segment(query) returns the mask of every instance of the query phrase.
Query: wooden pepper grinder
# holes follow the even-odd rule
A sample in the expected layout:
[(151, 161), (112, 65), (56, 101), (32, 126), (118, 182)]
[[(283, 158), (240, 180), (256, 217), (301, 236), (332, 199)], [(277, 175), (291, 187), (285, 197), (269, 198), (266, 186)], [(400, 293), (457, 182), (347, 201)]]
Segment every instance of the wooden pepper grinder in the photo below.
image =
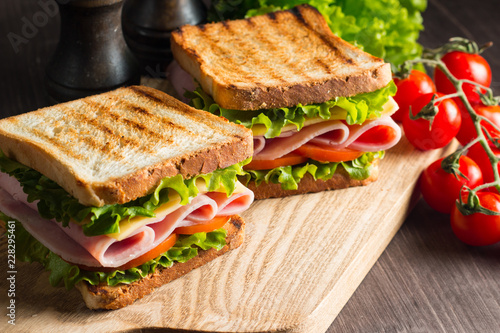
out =
[(135, 55), (140, 60), (143, 74), (155, 77), (164, 77), (166, 68), (168, 64), (173, 58), (170, 50), (170, 33), (175, 29), (185, 24), (189, 24), (196, 25), (204, 22), (206, 18), (206, 9), (201, 0), (125, 0), (122, 16), (122, 22), (124, 35), (127, 43)]
[(59, 43), (53, 56), (46, 69), (47, 85), (48, 93), (54, 102), (61, 102), (75, 99), (111, 90), (123, 86), (140, 83), (140, 72), (139, 63), (128, 48), (124, 39), (121, 24), (121, 15), (123, 0), (58, 0), (61, 20), (61, 29)]

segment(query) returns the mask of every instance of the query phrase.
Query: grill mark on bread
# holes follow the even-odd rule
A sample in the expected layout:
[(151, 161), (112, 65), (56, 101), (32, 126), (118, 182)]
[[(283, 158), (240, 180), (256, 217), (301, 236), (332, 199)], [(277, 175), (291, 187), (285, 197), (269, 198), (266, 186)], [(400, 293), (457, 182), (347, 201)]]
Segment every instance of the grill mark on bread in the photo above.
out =
[[(352, 64), (352, 59), (348, 58), (343, 52), (340, 52), (335, 44), (328, 38), (324, 35), (316, 32), (316, 31), (304, 17), (301, 11), (301, 7), (295, 7), (289, 10), (293, 15), (297, 22), (307, 28), (313, 34), (319, 37), (325, 45), (326, 44), (335, 54), (335, 56), (342, 60), (345, 64), (346, 63)], [(313, 7), (309, 7), (315, 11), (320, 15), (321, 15), (317, 9)], [(347, 61), (350, 60), (351, 62)]]
[[(170, 120), (153, 113), (142, 107), (130, 101), (126, 100), (120, 100), (119, 103), (127, 109), (138, 114), (148, 119), (146, 120), (162, 124), (162, 126), (181, 131), (186, 132), (193, 133), (189, 129), (184, 126), (175, 123)], [(138, 123), (130, 124), (139, 128), (140, 125), (146, 129), (142, 124)], [(161, 137), (165, 140), (167, 138)]]
[[(190, 118), (193, 122), (202, 123), (210, 127), (214, 131), (226, 136), (235, 136), (232, 132), (223, 128), (217, 128), (209, 125), (211, 116), (219, 121), (221, 120), (228, 122), (225, 118), (219, 118), (208, 113), (202, 118), (199, 117), (199, 111), (190, 107), (181, 109), (183, 111), (178, 111), (173, 108), (171, 104), (159, 97), (156, 97), (155, 101), (165, 107), (171, 109), (171, 113), (182, 113), (182, 117)], [(162, 116), (162, 115), (153, 113), (143, 108), (140, 108), (129, 100), (119, 99), (116, 103), (121, 103), (128, 107), (133, 109), (143, 115), (150, 117), (148, 120), (156, 123), (161, 123), (163, 128), (169, 128), (173, 130), (183, 131), (185, 135), (194, 135), (194, 132), (189, 128), (173, 122), (169, 119)], [(134, 89), (132, 90), (143, 92), (141, 86), (129, 87)], [(170, 140), (163, 135), (158, 139), (165, 141)], [(144, 95), (148, 96), (151, 95), (144, 91)], [(183, 103), (178, 102), (180, 106)]]
[(157, 103), (164, 105), (165, 104), (162, 99), (159, 98), (153, 94), (148, 93), (148, 92), (143, 89), (140, 88), (140, 86), (134, 86), (127, 88), (129, 89), (140, 95), (141, 95), (154, 101)]
[[(286, 38), (290, 36), (286, 30), (286, 25), (280, 25), (280, 21), (274, 12), (272, 13), (273, 19), (279, 24), (269, 26), (276, 31), (276, 34), (282, 38)], [(297, 66), (291, 65), (293, 66), (287, 66), (283, 69), (282, 67), (281, 71), (285, 70), (293, 75), (296, 75), (306, 79), (311, 79), (310, 75)], [(272, 45), (276, 50), (276, 47), (272, 40), (266, 39), (267, 44)], [(286, 21), (286, 17), (283, 16), (283, 13), (281, 13), (280, 18), (284, 21)], [(293, 45), (296, 41), (291, 40), (289, 45)], [(284, 78), (279, 81), (288, 82)], [(265, 36), (265, 34), (262, 35)]]
[(331, 71), (330, 66), (321, 59), (316, 59), (315, 63), (319, 66), (323, 68), (325, 72), (328, 72), (326, 73), (331, 74)]
[[(246, 71), (242, 68), (240, 63), (238, 63), (236, 58), (232, 56), (233, 51), (233, 47), (224, 43), (219, 43), (219, 39), (210, 34), (212, 32), (205, 29), (200, 29), (200, 34), (206, 43), (210, 44), (210, 49), (214, 51), (219, 56), (225, 59), (224, 63), (226, 66), (222, 68), (227, 71), (234, 71), (239, 72), (240, 75), (244, 73), (247, 77), (252, 72)], [(225, 21), (219, 22), (225, 30), (230, 34), (232, 33), (232, 25)], [(241, 47), (248, 48), (248, 43), (243, 44), (238, 38), (232, 40), (232, 42), (237, 43)], [(228, 66), (230, 69), (226, 70)]]
[(148, 145), (143, 145), (148, 139), (141, 139), (141, 140), (134, 138), (130, 135), (125, 136), (124, 133), (115, 132), (113, 129), (106, 125), (106, 121), (125, 124), (128, 130), (132, 130), (138, 136), (146, 134), (155, 139), (153, 140), (168, 140), (157, 133), (149, 130), (143, 125), (137, 122), (124, 117), (111, 111), (111, 106), (116, 106), (120, 101), (116, 96), (109, 97), (112, 102), (110, 106), (88, 99), (83, 101), (88, 105), (90, 110), (96, 110), (96, 117), (89, 116), (88, 114), (75, 112), (73, 114), (73, 118), (80, 123), (89, 125), (88, 131), (98, 131), (104, 134), (101, 140), (97, 140), (95, 135), (81, 135), (84, 141), (91, 147), (104, 153), (109, 154), (116, 158), (122, 158), (122, 154), (119, 148), (124, 145), (130, 147), (140, 147), (146, 152), (154, 152), (153, 148)]
[[(283, 78), (281, 73), (283, 69), (277, 72), (278, 71), (273, 70), (273, 66), (268, 66), (269, 59), (256, 59), (257, 64), (260, 65), (259, 72), (266, 73), (266, 80), (270, 78), (282, 84), (287, 82), (287, 80)], [(265, 54), (269, 50), (276, 52), (279, 48), (273, 41), (266, 38), (266, 34), (261, 34), (260, 37), (261, 45), (256, 47), (265, 48)], [(246, 20), (246, 21), (250, 29), (258, 29), (259, 27), (252, 18)], [(254, 40), (251, 39), (250, 41), (246, 40), (237, 40), (242, 48), (250, 48), (249, 43)], [(266, 85), (256, 81), (256, 85), (263, 87)], [(234, 26), (230, 25), (227, 29), (230, 33)], [(274, 15), (273, 16), (276, 21), (277, 17), (274, 13), (269, 13)], [(295, 69), (293, 68), (286, 68), (289, 69)], [(298, 74), (295, 71), (294, 74)]]
[(35, 135), (50, 143), (54, 146), (60, 151), (75, 159), (80, 160), (82, 156), (76, 153), (76, 151), (72, 149), (72, 147), (68, 145), (65, 145), (61, 144), (60, 140), (52, 136), (48, 135), (44, 132), (36, 128), (31, 129)]

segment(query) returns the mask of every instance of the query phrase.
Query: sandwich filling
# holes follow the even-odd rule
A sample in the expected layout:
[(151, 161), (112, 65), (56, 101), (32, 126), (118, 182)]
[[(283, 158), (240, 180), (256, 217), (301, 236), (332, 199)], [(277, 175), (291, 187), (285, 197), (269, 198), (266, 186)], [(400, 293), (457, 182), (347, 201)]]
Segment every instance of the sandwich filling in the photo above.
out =
[(288, 190), (295, 190), (304, 174), (309, 173), (316, 179), (327, 180), (333, 176), (339, 166), (345, 169), (351, 178), (361, 180), (369, 177), (372, 163), (375, 159), (382, 158), (385, 150), (397, 144), (401, 137), (401, 129), (390, 117), (398, 108), (392, 97), (396, 92), (396, 88), (392, 80), (388, 85), (379, 90), (350, 97), (338, 97), (322, 104), (303, 105), (254, 111), (246, 111), (224, 109), (200, 88), (186, 94), (194, 106), (222, 117), (251, 129), (254, 136), (254, 153), (252, 162), (245, 166), (247, 181), (253, 180), (258, 185), (263, 182), (280, 183), (282, 188)]
[(221, 228), (232, 216), (246, 210), (253, 201), (253, 194), (235, 178), (243, 173), (242, 168), (247, 161), (186, 180), (179, 175), (164, 179), (151, 194), (123, 205), (110, 205), (102, 207), (87, 207), (80, 204), (54, 182), (35, 171), (2, 155), (0, 161), (0, 211), (4, 214), (3, 218), (20, 222), (16, 228), (19, 234), (15, 240), (21, 242), (23, 250), (17, 258), (22, 261), (38, 261), (51, 271), (51, 283), (58, 284), (62, 279), (68, 289), (83, 279), (92, 284), (104, 283), (108, 284), (129, 283), (137, 280), (154, 271), (157, 266), (170, 267), (175, 261), (184, 262), (197, 255), (198, 248), (205, 250), (212, 248), (219, 250), (225, 246), (225, 229)]

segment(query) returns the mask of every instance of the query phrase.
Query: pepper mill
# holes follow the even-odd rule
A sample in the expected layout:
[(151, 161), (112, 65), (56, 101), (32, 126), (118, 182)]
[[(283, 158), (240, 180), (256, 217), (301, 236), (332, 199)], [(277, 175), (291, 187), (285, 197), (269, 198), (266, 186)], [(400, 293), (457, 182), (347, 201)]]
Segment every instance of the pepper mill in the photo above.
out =
[(170, 49), (170, 33), (177, 28), (183, 25), (188, 24), (196, 25), (204, 22), (206, 18), (206, 10), (204, 5), (201, 0), (125, 0), (122, 16), (122, 23), (125, 39), (129, 47), (141, 63), (142, 73), (154, 77), (164, 77), (166, 68), (168, 64), (173, 58)]
[(46, 69), (47, 92), (54, 102), (62, 102), (112, 90), (118, 87), (140, 83), (140, 72), (139, 63), (128, 48), (124, 39), (121, 24), (121, 13), (123, 5), (123, 0), (58, 0), (61, 22), (61, 29), (59, 42), (55, 52)]

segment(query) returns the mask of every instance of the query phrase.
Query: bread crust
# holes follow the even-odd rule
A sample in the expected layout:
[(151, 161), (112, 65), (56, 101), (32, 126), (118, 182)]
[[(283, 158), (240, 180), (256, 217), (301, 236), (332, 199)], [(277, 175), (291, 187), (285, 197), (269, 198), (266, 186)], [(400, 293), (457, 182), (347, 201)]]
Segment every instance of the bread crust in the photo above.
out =
[(293, 195), (319, 192), (329, 190), (335, 190), (358, 186), (365, 186), (377, 180), (379, 173), (379, 159), (373, 160), (370, 176), (363, 180), (359, 180), (351, 179), (346, 171), (342, 168), (338, 168), (336, 172), (332, 178), (326, 181), (320, 180), (314, 180), (311, 174), (307, 173), (303, 177), (298, 184), (298, 190), (286, 190), (282, 189), (280, 184), (269, 183), (263, 182), (257, 186), (254, 181), (250, 181), (246, 186), (254, 192), (255, 198), (257, 200), (261, 199), (285, 197)]
[[(324, 102), (340, 96), (350, 96), (379, 89), (387, 85), (392, 78), (390, 65), (381, 59), (365, 53), (332, 33), (323, 16), (314, 8), (304, 3), (290, 10), (276, 12), (241, 20), (228, 21), (200, 26), (183, 26), (171, 34), (171, 48), (176, 61), (201, 84), (204, 91), (210, 94), (219, 105), (226, 109), (245, 110), (286, 107)], [(249, 73), (241, 73), (244, 69)]]
[(174, 263), (171, 267), (165, 268), (160, 267), (157, 271), (136, 282), (128, 284), (121, 284), (114, 286), (99, 285), (93, 286), (84, 281), (80, 282), (75, 286), (79, 289), (86, 304), (89, 309), (103, 309), (110, 310), (122, 308), (151, 293), (157, 288), (188, 273), (192, 270), (201, 266), (211, 261), (229, 251), (238, 247), (243, 243), (245, 224), (242, 218), (236, 214), (222, 227), (227, 230), (226, 245), (219, 252), (215, 249), (203, 250), (199, 249), (197, 256), (184, 263)]
[[(133, 86), (67, 103), (0, 120), (0, 148), (8, 157), (34, 169), (56, 182), (81, 203), (90, 206), (102, 206), (106, 204), (122, 204), (143, 196), (153, 191), (164, 177), (170, 177), (180, 174), (186, 179), (195, 175), (209, 173), (219, 168), (225, 168), (252, 156), (253, 144), (251, 131), (240, 125), (233, 124), (222, 118), (193, 108), (160, 91), (144, 86)], [(135, 162), (144, 156), (156, 159), (157, 149), (169, 148), (171, 137), (161, 135), (163, 128), (181, 131), (180, 136), (189, 137), (191, 132), (174, 128), (180, 126), (155, 110), (174, 110), (176, 119), (181, 119), (184, 125), (192, 123), (194, 127), (202, 123), (223, 138), (196, 150), (190, 150), (145, 166), (141, 165), (135, 167)], [(118, 166), (134, 165), (133, 171), (118, 175), (114, 174), (102, 180), (93, 180), (88, 170), (94, 168), (107, 168), (108, 159), (111, 171)], [(95, 144), (91, 135), (83, 136), (73, 128), (75, 123), (85, 124), (82, 131), (94, 131), (104, 138)], [(37, 132), (40, 126), (29, 126), (34, 119), (44, 126), (43, 132)], [(68, 118), (63, 120), (50, 118), (53, 111)], [(184, 147), (172, 144), (170, 150), (182, 152)], [(99, 156), (92, 166), (88, 161), (90, 154)], [(89, 109), (87, 113), (73, 112), (78, 107)], [(123, 154), (124, 148), (134, 152), (134, 157)], [(52, 128), (62, 129), (66, 132), (52, 134)], [(73, 145), (82, 145), (84, 149), (72, 150)], [(95, 113), (95, 119), (86, 118), (91, 111)], [(113, 133), (115, 127), (119, 128), (123, 133)], [(125, 104), (131, 99), (135, 100), (133, 105)], [(129, 112), (128, 116), (122, 116), (122, 112)], [(64, 133), (66, 142), (60, 141)], [(123, 109), (117, 109), (118, 103)], [(142, 123), (135, 119), (144, 119)], [(107, 120), (106, 126), (101, 123)]]

